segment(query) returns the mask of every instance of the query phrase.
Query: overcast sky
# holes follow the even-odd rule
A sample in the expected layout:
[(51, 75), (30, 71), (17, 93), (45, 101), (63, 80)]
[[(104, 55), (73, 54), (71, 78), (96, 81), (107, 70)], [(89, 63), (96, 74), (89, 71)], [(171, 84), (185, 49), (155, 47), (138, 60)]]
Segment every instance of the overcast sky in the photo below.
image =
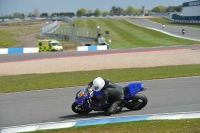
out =
[[(60, 12), (72, 12), (76, 13), (77, 10), (81, 8), (85, 8), (86, 10), (90, 10), (94, 11), (97, 7), (98, 8), (102, 11), (110, 11), (112, 6), (120, 7), (124, 9), (125, 9), (129, 6), (131, 6), (140, 10), (142, 6), (145, 6), (145, 9), (150, 10), (154, 7), (159, 5), (164, 6), (176, 6), (181, 5), (185, 2), (190, 2), (187, 0), (0, 0), (0, 16), (3, 15), (13, 15), (15, 12), (27, 14), (31, 12), (32, 12), (32, 14), (34, 9), (38, 8), (40, 13), (47, 12), (47, 13)], [(189, 0), (192, 1), (194, 0)]]

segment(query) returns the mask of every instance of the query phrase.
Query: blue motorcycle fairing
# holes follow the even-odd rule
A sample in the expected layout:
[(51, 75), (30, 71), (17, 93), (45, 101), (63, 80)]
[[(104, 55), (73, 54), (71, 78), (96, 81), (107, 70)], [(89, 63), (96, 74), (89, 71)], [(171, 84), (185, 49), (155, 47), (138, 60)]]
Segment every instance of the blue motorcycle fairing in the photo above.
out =
[[(91, 96), (87, 95), (86, 96), (85, 89), (82, 89), (79, 91), (78, 92), (76, 95), (75, 102), (81, 105), (85, 104), (89, 104), (86, 102), (84, 102), (88, 99), (90, 99), (90, 97)], [(93, 93), (93, 96), (98, 97), (102, 95), (102, 90), (98, 91), (94, 91)], [(78, 98), (79, 93), (84, 93), (84, 96), (80, 98)], [(100, 108), (103, 108), (107, 105), (105, 105)]]
[[(86, 92), (86, 88), (84, 88), (80, 90), (76, 93), (76, 95), (75, 99), (76, 103), (80, 104), (84, 104), (84, 102), (85, 102), (88, 97), (89, 99), (89, 97)], [(84, 95), (82, 97), (78, 97), (79, 93), (82, 93)]]
[(86, 97), (80, 98), (77, 97), (75, 101), (76, 101), (76, 103), (80, 104), (84, 104), (84, 102), (87, 98), (87, 95)]
[(75, 100), (76, 98), (77, 100), (79, 92), (83, 91), (81, 90), (83, 89), (79, 90), (76, 94)]
[[(135, 83), (130, 83), (126, 86), (125, 87), (128, 93), (124, 96), (124, 99), (129, 99), (131, 98), (139, 92), (143, 90), (144, 88), (144, 84), (139, 82), (140, 83), (137, 83), (133, 82)], [(84, 105), (89, 106), (89, 105), (86, 101), (92, 97), (87, 93), (86, 88), (84, 88), (80, 90), (76, 93), (76, 97), (75, 99), (76, 103), (81, 104), (79, 105)], [(102, 95), (102, 91), (104, 90), (99, 90), (101, 91), (95, 91), (93, 92), (93, 96), (98, 97), (100, 97)], [(78, 93), (82, 93), (85, 94), (80, 97), (78, 95), (80, 94)]]
[(139, 82), (140, 83), (131, 83), (125, 87), (128, 88), (128, 94), (124, 97), (127, 98), (131, 98), (132, 97), (139, 92), (143, 90), (144, 86), (144, 84)]

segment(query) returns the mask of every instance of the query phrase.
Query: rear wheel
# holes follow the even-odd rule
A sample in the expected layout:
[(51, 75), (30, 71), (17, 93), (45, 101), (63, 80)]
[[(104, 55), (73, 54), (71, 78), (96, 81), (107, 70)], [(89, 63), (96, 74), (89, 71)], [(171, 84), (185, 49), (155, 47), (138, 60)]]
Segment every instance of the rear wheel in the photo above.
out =
[(83, 105), (80, 105), (75, 102), (74, 102), (71, 107), (74, 112), (78, 114), (87, 114), (92, 111), (91, 109), (83, 107)]
[(148, 101), (147, 97), (143, 94), (139, 93), (137, 94), (130, 99), (131, 100), (126, 101), (127, 103), (126, 104), (126, 108), (130, 109), (131, 110), (139, 110), (146, 106), (146, 105)]

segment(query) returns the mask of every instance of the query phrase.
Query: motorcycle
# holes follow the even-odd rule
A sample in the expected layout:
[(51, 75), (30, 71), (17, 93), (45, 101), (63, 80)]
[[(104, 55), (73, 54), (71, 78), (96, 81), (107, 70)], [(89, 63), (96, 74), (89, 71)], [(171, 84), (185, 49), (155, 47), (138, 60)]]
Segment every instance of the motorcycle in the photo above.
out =
[[(107, 103), (105, 106), (101, 107), (92, 106), (91, 104), (92, 100), (91, 99), (101, 93), (100, 91), (98, 92), (93, 90), (92, 87), (88, 87), (88, 86), (80, 90), (76, 93), (75, 101), (72, 105), (71, 108), (73, 111), (74, 112), (78, 114), (87, 114), (91, 112), (92, 111), (102, 111), (106, 112), (110, 105), (112, 101), (112, 99), (108, 99)], [(144, 91), (147, 89), (145, 88), (143, 83), (129, 83), (127, 86), (123, 87), (124, 92), (124, 96), (123, 107), (122, 105), (119, 109), (118, 107), (117, 113), (119, 112), (125, 107), (130, 110), (139, 110), (143, 108), (147, 105), (148, 100), (146, 96), (143, 94), (138, 92)]]

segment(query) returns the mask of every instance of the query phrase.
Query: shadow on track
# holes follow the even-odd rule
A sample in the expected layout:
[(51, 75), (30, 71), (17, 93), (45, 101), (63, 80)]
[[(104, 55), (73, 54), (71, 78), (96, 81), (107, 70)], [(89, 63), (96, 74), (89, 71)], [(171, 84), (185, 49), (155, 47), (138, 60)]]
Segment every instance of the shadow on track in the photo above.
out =
[[(128, 110), (122, 110), (122, 111), (118, 113), (113, 116), (110, 116), (106, 115), (106, 113), (102, 111), (101, 112), (99, 111), (94, 111), (88, 114), (75, 114), (63, 116), (58, 117), (63, 120), (67, 120), (82, 119), (89, 119), (96, 118), (107, 117), (111, 117), (120, 116), (117, 114), (122, 114), (128, 112), (134, 112), (136, 111)], [(139, 111), (138, 109), (137, 111)]]

